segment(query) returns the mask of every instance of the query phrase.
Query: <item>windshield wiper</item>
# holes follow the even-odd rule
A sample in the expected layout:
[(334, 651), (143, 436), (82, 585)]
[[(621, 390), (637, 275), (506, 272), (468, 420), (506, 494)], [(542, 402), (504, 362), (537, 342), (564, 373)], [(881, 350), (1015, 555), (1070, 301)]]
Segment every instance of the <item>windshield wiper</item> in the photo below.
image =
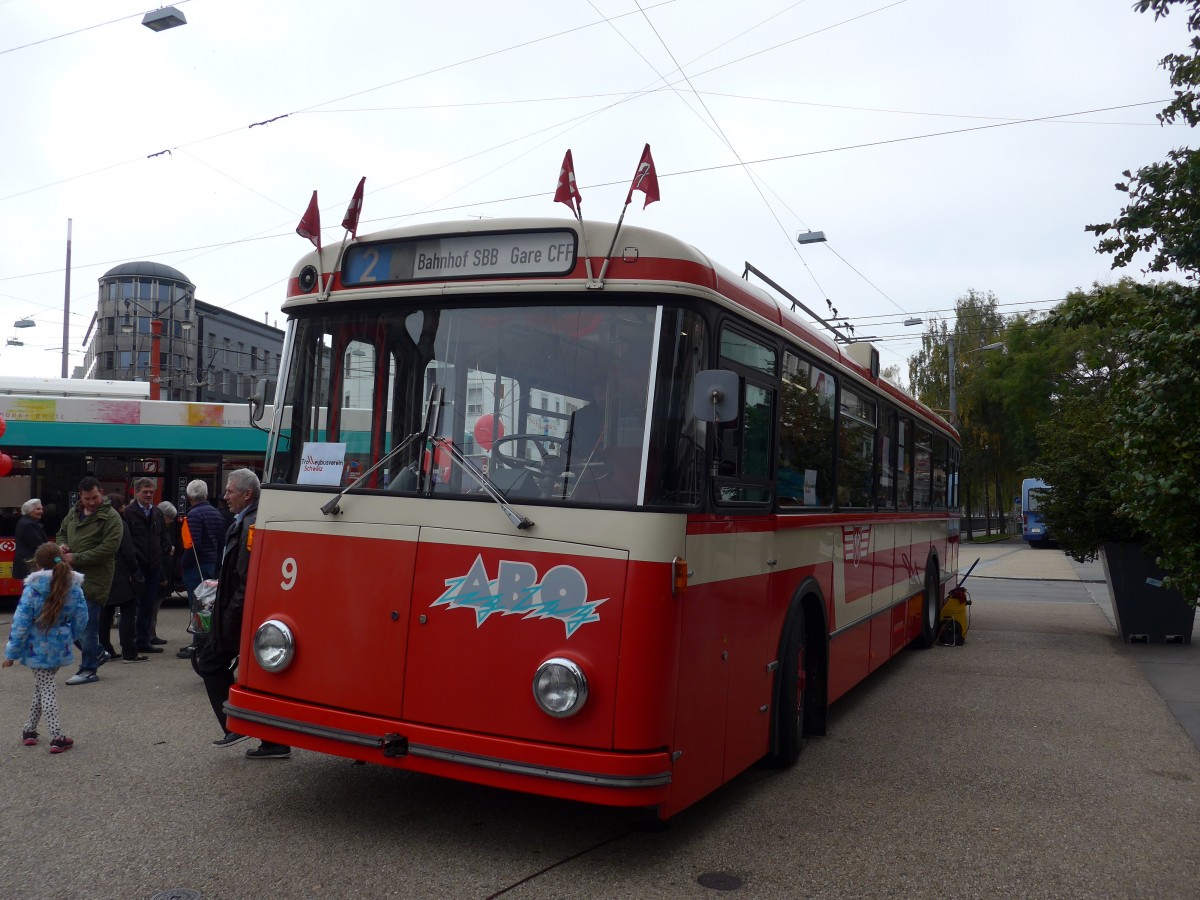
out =
[(431, 436), (429, 441), (445, 449), (451, 456), (480, 486), (501, 508), (509, 520), (519, 529), (523, 530), (533, 527), (535, 523), (530, 519), (514, 510), (507, 502), (504, 496), (487, 475), (477, 468), (474, 463), (463, 454), (450, 440), (440, 436)]
[(340, 514), (339, 501), (346, 493), (360, 484), (372, 473), (418, 438), (426, 440), (436, 432), (444, 390), (435, 384), (432, 388), (426, 406), (421, 430), (408, 435), (398, 445), (370, 467), (360, 476), (321, 507), (322, 514), (327, 515)]
[[(489, 497), (499, 505), (510, 522), (520, 530), (525, 530), (534, 526), (534, 522), (511, 507), (497, 487), (449, 439), (437, 435), (444, 392), (444, 388), (434, 384), (427, 403), (422, 430), (407, 435), (402, 442), (321, 507), (321, 512), (325, 515), (341, 514), (339, 501), (346, 493), (360, 484), (372, 473), (415, 441), (421, 439), (432, 449), (433, 444), (444, 448), (450, 455), (480, 486)], [(424, 493), (423, 469), (418, 467), (418, 493)], [(428, 487), (432, 489), (432, 476)]]
[(347, 492), (356, 487), (375, 471), (398, 454), (415, 440), (423, 436), (420, 432), (414, 432), (403, 439), (403, 441), (385, 455), (321, 507), (320, 511), (325, 515), (340, 514), (339, 501)]

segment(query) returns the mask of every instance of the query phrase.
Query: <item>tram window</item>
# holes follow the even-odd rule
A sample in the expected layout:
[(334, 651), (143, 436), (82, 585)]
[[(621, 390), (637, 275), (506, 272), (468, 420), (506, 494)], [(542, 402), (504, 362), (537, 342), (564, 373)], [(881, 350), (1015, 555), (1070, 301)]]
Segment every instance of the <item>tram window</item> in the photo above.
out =
[(829, 507), (833, 499), (834, 418), (833, 395), (834, 381), (832, 375), (814, 367), (791, 352), (785, 351), (783, 355), (783, 370), (780, 420), (780, 432), (775, 493), (780, 508), (810, 507)]
[(915, 474), (914, 481), (914, 509), (931, 509), (932, 446), (932, 435), (926, 430), (919, 428), (916, 432), (916, 441), (914, 459)]
[(840, 508), (864, 508), (873, 506), (874, 453), (876, 422), (876, 403), (844, 388), (841, 394), (841, 409), (839, 435), (838, 504)]

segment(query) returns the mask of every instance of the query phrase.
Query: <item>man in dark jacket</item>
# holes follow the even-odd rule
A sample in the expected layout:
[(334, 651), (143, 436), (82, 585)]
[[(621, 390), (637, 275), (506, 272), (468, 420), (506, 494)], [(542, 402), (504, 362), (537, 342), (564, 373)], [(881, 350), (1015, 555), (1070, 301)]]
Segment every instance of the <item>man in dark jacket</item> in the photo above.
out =
[[(125, 662), (147, 661), (149, 657), (136, 651), (135, 621), (136, 617), (136, 600), (141, 588), (141, 564), (127, 524), (122, 519), (122, 537), (116, 558), (116, 563), (108, 597), (102, 611), (99, 626), (100, 644), (114, 658), (117, 654), (111, 642), (111, 629), (116, 613), (120, 611), (119, 637), (121, 656)], [(114, 495), (108, 498), (115, 511), (122, 515), (125, 507), (122, 496)]]
[(89, 475), (79, 482), (79, 502), (67, 514), (60, 525), (56, 538), (65, 561), (84, 576), (83, 590), (88, 607), (89, 619), (80, 641), (82, 656), (80, 670), (66, 681), (67, 686), (99, 681), (97, 668), (110, 657), (100, 647), (98, 637), (101, 609), (108, 597), (123, 532), (121, 518), (101, 491), (98, 481)]
[[(186, 532), (181, 566), (183, 582), (188, 594), (190, 608), (193, 613), (197, 612), (196, 589), (204, 579), (215, 578), (221, 558), (225, 533), (228, 526), (222, 514), (208, 502), (208, 488), (206, 482), (199, 478), (187, 483), (186, 490), (189, 506), (186, 516)], [(177, 655), (181, 658), (189, 658), (192, 653), (197, 652), (203, 641), (201, 635), (193, 635), (193, 644), (180, 649)]]
[[(134, 482), (134, 499), (126, 508), (124, 518), (141, 559), (143, 580), (137, 600), (136, 633), (136, 649), (142, 653), (161, 653), (163, 649), (154, 642), (153, 621), (164, 561), (170, 557), (170, 539), (164, 515), (153, 501), (157, 486), (155, 479), (143, 477)], [(167, 643), (159, 639), (158, 644)]]
[[(216, 746), (229, 746), (246, 738), (227, 729), (224, 705), (234, 680), (233, 671), (237, 664), (241, 638), (244, 599), (260, 490), (260, 479), (251, 469), (238, 469), (229, 474), (224, 495), (235, 518), (227, 533), (219, 574), (217, 598), (212, 611), (210, 633), (197, 658), (197, 669), (204, 681), (210, 704), (224, 732), (224, 737), (213, 742)], [(246, 757), (253, 759), (282, 759), (290, 756), (291, 748), (286, 745), (262, 741), (260, 746), (246, 751)]]

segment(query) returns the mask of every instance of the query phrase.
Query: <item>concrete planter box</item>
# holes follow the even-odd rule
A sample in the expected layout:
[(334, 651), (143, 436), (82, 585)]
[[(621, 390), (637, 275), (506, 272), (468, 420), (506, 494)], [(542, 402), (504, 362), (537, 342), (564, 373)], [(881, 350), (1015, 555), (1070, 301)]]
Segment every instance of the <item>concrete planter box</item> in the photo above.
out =
[(1139, 543), (1105, 543), (1101, 550), (1101, 558), (1112, 598), (1117, 629), (1123, 642), (1171, 643), (1190, 644), (1196, 609), (1185, 601), (1177, 589), (1164, 589), (1162, 584), (1165, 574)]

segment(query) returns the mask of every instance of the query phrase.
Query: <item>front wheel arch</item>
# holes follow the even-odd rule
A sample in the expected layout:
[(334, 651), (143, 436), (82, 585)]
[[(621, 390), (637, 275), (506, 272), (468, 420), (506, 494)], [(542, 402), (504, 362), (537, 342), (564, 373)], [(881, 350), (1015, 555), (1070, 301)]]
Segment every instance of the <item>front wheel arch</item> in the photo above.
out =
[[(772, 720), (770, 745), (766, 760), (771, 765), (786, 768), (796, 761), (808, 737), (823, 735), (827, 732), (828, 712), (828, 632), (824, 610), (825, 606), (819, 585), (811, 576), (798, 586), (784, 622), (779, 639), (775, 681), (772, 692)], [(803, 665), (803, 680), (799, 669)]]

